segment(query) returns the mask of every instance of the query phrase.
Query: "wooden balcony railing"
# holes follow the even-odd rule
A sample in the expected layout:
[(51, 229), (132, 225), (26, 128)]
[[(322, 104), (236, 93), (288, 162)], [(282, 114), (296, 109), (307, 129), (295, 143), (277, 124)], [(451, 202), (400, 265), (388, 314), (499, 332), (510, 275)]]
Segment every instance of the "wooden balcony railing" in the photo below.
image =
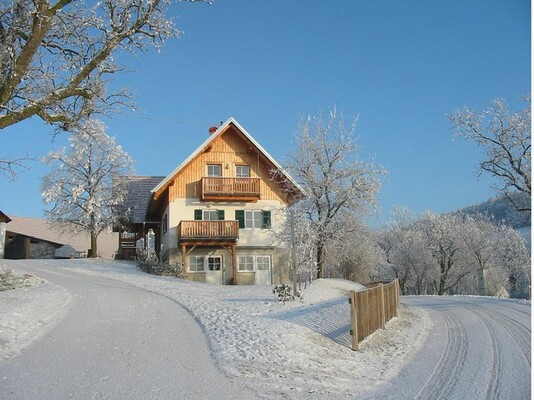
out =
[(224, 220), (220, 221), (181, 221), (178, 227), (178, 238), (179, 242), (186, 241), (236, 241), (239, 237), (239, 225), (238, 221)]
[(214, 177), (203, 177), (201, 180), (201, 196), (202, 200), (231, 200), (252, 201), (256, 201), (260, 199), (260, 178)]

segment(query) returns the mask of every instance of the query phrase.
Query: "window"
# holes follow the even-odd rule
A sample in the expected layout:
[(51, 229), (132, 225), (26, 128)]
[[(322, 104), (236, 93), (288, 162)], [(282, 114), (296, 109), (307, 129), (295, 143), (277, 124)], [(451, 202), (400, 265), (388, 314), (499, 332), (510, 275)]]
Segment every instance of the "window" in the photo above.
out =
[(265, 271), (270, 270), (271, 266), (271, 255), (259, 255), (257, 256), (245, 255), (238, 257), (238, 271), (244, 272)]
[(238, 261), (238, 271), (253, 271), (254, 269), (254, 257), (252, 256), (239, 256)]
[(218, 210), (203, 210), (202, 213), (202, 220), (211, 221), (218, 220)]
[(271, 265), (271, 257), (269, 256), (257, 256), (256, 259), (256, 269), (259, 270), (269, 270)]
[(194, 212), (194, 220), (198, 221), (202, 220), (207, 221), (225, 220), (225, 215), (224, 210), (210, 209), (195, 209)]
[(254, 229), (260, 229), (262, 226), (262, 212), (257, 210), (245, 210), (245, 228)]
[(250, 166), (246, 165), (237, 165), (236, 168), (236, 177), (250, 177)]
[(189, 256), (189, 272), (204, 272), (205, 270), (205, 257), (203, 256)]
[(222, 260), (221, 257), (207, 257), (208, 270), (211, 271), (220, 271), (221, 269)]
[(166, 213), (163, 217), (162, 226), (163, 235), (165, 235), (167, 233), (168, 227), (168, 216)]
[(261, 210), (235, 210), (235, 219), (239, 221), (239, 229), (271, 229), (271, 211)]
[(222, 175), (222, 165), (220, 164), (208, 164), (207, 167), (207, 173), (208, 177), (221, 177)]

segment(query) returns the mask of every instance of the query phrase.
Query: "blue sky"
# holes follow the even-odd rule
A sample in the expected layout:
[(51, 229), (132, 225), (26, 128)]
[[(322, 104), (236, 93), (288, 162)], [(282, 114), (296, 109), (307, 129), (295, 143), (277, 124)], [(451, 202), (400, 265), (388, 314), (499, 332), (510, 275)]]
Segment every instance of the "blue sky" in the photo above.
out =
[[(209, 127), (232, 116), (274, 157), (282, 163), (292, 145), (299, 118), (308, 114), (315, 115), (335, 107), (347, 117), (358, 116), (357, 130), (362, 158), (384, 166), (389, 172), (379, 196), (380, 221), (385, 221), (393, 205), (404, 206), (418, 213), (424, 210), (445, 212), (484, 201), (494, 195), (490, 177), (476, 175), (476, 164), (483, 154), (474, 144), (452, 139), (452, 132), (446, 115), (465, 105), (482, 111), (493, 98), (505, 98), (516, 111), (525, 105), (517, 99), (531, 90), (531, 6), (529, 0), (368, 1), (358, 0), (318, 1), (285, 1), (215, 0), (212, 5), (177, 3), (170, 9), (183, 33), (181, 39), (168, 41), (160, 52), (153, 51), (136, 57), (121, 55), (130, 71), (115, 77), (113, 85), (129, 87), (134, 93), (138, 111), (128, 111), (105, 120), (108, 130), (135, 160), (137, 173), (141, 175), (167, 175), (206, 139)], [(48, 172), (47, 167), (33, 161), (14, 184), (1, 176), (0, 210), (7, 214), (40, 217), (44, 208), (39, 195), (40, 178)], [(1, 130), (0, 155), (40, 157), (64, 144), (66, 137), (52, 138), (50, 128), (35, 119)]]

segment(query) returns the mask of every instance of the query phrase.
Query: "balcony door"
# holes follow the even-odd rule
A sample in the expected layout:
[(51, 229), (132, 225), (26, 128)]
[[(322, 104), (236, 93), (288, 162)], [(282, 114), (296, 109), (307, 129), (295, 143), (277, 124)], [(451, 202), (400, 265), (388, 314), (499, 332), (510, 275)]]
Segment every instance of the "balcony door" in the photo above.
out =
[(218, 285), (222, 285), (222, 256), (208, 256), (207, 258), (206, 279), (206, 283)]

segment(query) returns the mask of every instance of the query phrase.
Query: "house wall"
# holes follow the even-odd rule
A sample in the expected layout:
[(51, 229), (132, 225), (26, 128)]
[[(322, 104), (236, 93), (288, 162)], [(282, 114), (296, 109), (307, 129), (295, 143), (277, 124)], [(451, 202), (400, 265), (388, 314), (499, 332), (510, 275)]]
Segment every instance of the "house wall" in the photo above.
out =
[[(262, 248), (241, 246), (237, 246), (237, 258), (241, 255), (270, 255), (272, 260), (271, 281), (272, 284), (283, 283), (289, 281), (289, 252), (287, 248)], [(197, 247), (187, 255), (189, 256), (221, 256), (223, 264), (222, 279), (221, 283), (227, 285), (232, 284), (232, 257), (230, 252), (221, 248), (211, 247)], [(252, 285), (256, 284), (255, 276), (257, 272), (251, 272), (237, 271), (237, 285)], [(197, 282), (206, 282), (206, 272), (192, 272), (186, 271), (185, 278)]]
[(0, 222), (0, 259), (3, 259), (4, 257), (5, 241), (6, 237), (7, 223), (3, 222)]

